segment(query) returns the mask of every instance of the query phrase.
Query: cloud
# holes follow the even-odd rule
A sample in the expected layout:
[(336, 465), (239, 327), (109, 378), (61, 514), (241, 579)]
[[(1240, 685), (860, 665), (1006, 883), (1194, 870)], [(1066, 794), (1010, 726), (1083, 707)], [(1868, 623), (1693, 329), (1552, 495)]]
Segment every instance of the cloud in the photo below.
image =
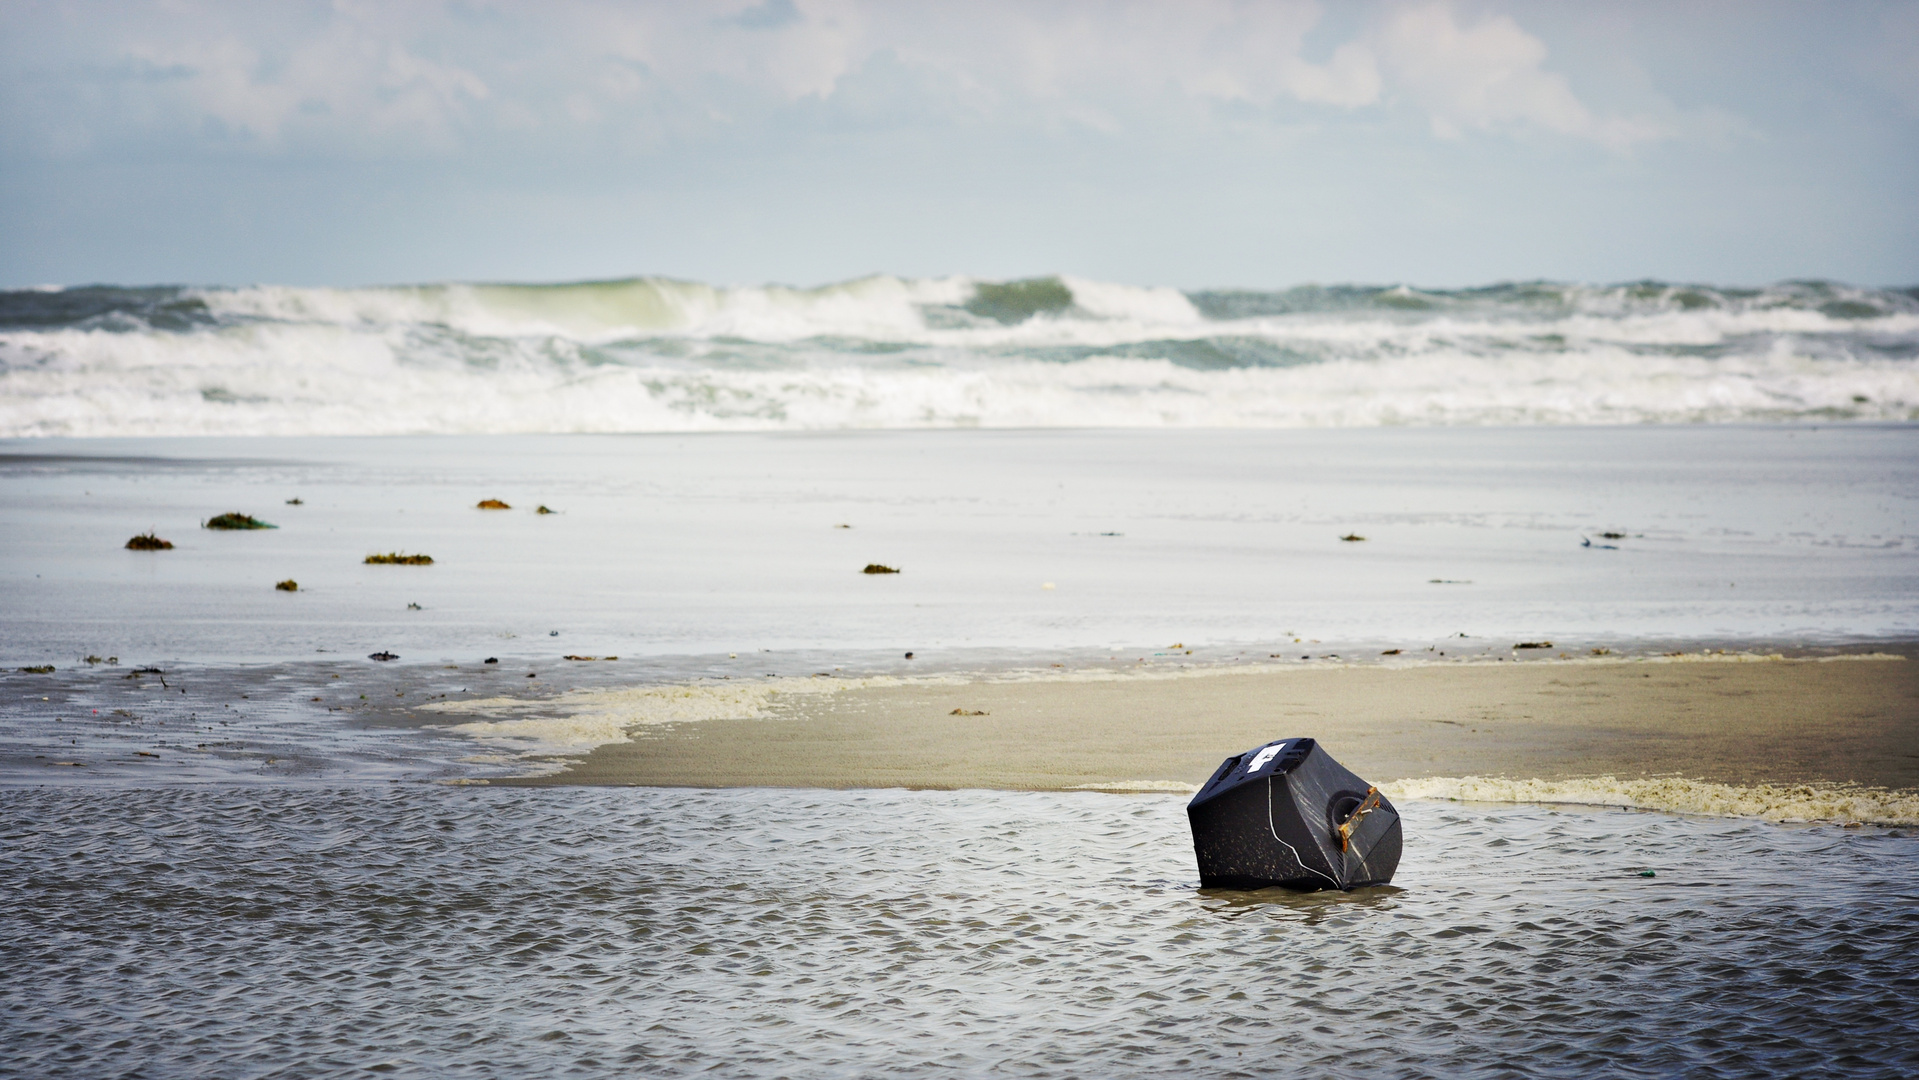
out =
[[(908, 3), (901, 0), (684, 0), (669, 2), (458, 0), (389, 6), (356, 0), (260, 5), (204, 0), (176, 0), (163, 11), (97, 2), (66, 22), (74, 65), (0, 75), (20, 86), (86, 72), (167, 72), (167, 80), (122, 81), (119, 100), (85, 86), (72, 91), (63, 124), (129, 131), (142, 124), (281, 146), (316, 140), (412, 150), (487, 144), (495, 134), (594, 132), (636, 145), (772, 125), (798, 105), (821, 117), (844, 105), (848, 122), (933, 125), (952, 122), (1084, 127), (1118, 136), (1150, 123), (1202, 124), (1220, 106), (1251, 107), (1254, 116), (1327, 109), (1327, 120), (1359, 110), (1419, 109), (1438, 138), (1541, 130), (1621, 149), (1670, 134), (1650, 121), (1603, 114), (1582, 103), (1564, 76), (1549, 70), (1547, 45), (1502, 14), (1464, 25), (1443, 2), (1377, 9), (1367, 28), (1313, 60), (1305, 43), (1325, 16), (1316, 0), (1057, 0), (1047, 3)], [(895, 84), (913, 86), (910, 108), (874, 109), (870, 77), (858, 88), (849, 80), (882, 69)], [(28, 36), (61, 23), (49, 15)]]
[(1435, 136), (1457, 140), (1468, 130), (1493, 131), (1531, 127), (1591, 140), (1621, 151), (1639, 142), (1668, 137), (1671, 132), (1649, 120), (1597, 115), (1579, 100), (1563, 76), (1545, 69), (1548, 47), (1507, 16), (1492, 16), (1470, 27), (1461, 26), (1449, 4), (1435, 3), (1401, 9), (1389, 15), (1368, 39), (1395, 90), (1427, 114)]
[(141, 58), (157, 64), (170, 64), (192, 72), (183, 82), (184, 92), (203, 114), (234, 130), (270, 139), (280, 134), (289, 122), (301, 116), (335, 116), (371, 132), (440, 135), (472, 104), (491, 96), (485, 81), (469, 70), (420, 58), (399, 44), (341, 31), (280, 58), (269, 58), (247, 43), (229, 38), (156, 50)]
[(344, 3), (334, 6), (329, 18), (309, 32), (287, 33), (284, 27), (267, 28), (229, 17), (220, 7), (193, 9), (173, 30), (122, 43), (119, 61), (125, 70), (170, 72), (170, 78), (160, 96), (172, 98), (172, 105), (229, 133), (272, 143), (295, 124), (318, 121), (349, 125), (367, 135), (441, 139), (478, 104), (493, 96), (485, 79), (467, 67), (423, 56), (409, 47), (377, 10)]

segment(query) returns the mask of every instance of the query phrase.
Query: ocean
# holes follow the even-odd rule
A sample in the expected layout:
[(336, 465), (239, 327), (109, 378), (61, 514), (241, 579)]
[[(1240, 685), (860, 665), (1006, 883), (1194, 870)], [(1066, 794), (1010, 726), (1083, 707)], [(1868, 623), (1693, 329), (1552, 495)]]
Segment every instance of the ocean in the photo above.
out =
[[(574, 284), (315, 288), (69, 287), (0, 295), (0, 1075), (40, 1076), (1165, 1075), (1606, 1076), (1911, 1075), (1916, 861), (1910, 792), (1846, 806), (1857, 827), (1775, 820), (1827, 816), (1827, 791), (1713, 794), (1679, 776), (1629, 810), (1630, 785), (1502, 781), (1405, 788), (1406, 860), (1392, 887), (1335, 895), (1201, 891), (1177, 795), (1082, 792), (485, 787), (486, 781), (546, 773), (633, 730), (762, 716), (770, 699), (850, 685), (1151, 678), (1304, 667), (1763, 662), (1769, 657), (1904, 657), (1919, 638), (1919, 292), (1810, 282), (1741, 289), (1659, 283), (1185, 291), (1056, 278), (1006, 282), (875, 277), (818, 288), (724, 287), (660, 279)], [(224, 513), (251, 514), (271, 528), (208, 529)], [(430, 555), (430, 566), (367, 563), (383, 554)]]

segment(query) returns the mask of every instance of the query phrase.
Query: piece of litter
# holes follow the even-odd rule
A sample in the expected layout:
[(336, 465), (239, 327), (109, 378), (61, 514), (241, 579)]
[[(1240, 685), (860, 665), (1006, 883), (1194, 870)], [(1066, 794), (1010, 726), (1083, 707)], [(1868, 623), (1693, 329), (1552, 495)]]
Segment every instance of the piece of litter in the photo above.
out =
[(510, 505), (498, 499), (489, 498), (483, 500), (477, 504), (477, 508), (489, 510), (506, 510), (511, 509)]
[(1638, 876), (1645, 878), (1651, 878), (1656, 877), (1656, 871), (1649, 869), (1638, 872)]
[(275, 589), (281, 591), (295, 592), (299, 590), (298, 582), (293, 579), (285, 579), (275, 584)]
[(399, 659), (398, 655), (385, 650), (368, 655), (368, 658), (377, 661), (390, 661)]
[(1365, 537), (1354, 533), (1350, 533), (1339, 537), (1340, 540), (1346, 542), (1362, 542), (1366, 540)]

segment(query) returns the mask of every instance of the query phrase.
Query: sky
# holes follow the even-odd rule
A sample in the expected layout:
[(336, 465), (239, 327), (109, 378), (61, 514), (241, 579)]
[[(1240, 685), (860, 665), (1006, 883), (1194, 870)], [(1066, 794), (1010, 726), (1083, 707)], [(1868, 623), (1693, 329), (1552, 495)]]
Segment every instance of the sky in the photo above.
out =
[(876, 273), (1008, 279), (1058, 273), (1151, 286), (1278, 288), (1313, 282), (1461, 286), (1530, 279), (1601, 282), (1653, 279), (1744, 285), (1813, 277), (1877, 286), (1919, 284), (1919, 2), (1442, 2), (1319, 3), (829, 0), (231, 3), (0, 0), (0, 287), (92, 283), (353, 285), (451, 280), (562, 281), (657, 275), (722, 283), (818, 284)]

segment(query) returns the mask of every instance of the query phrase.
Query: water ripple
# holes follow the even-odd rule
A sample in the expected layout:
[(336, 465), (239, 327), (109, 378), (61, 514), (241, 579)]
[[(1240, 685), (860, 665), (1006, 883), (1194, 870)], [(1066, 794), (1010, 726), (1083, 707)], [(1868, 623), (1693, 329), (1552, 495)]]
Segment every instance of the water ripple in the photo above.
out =
[(595, 789), (498, 791), (407, 786), (0, 790), (0, 1075), (296, 1077), (371, 1071), (397, 1076), (803, 1075), (1270, 1075), (1276, 1071), (1401, 1076), (1909, 1075), (1919, 1067), (1919, 1027), (1908, 1004), (1919, 985), (1919, 843), (1899, 830), (1807, 828), (1618, 811), (1409, 802), (1406, 858), (1395, 886), (1340, 895), (1197, 890), (1180, 800), (1081, 793)]

